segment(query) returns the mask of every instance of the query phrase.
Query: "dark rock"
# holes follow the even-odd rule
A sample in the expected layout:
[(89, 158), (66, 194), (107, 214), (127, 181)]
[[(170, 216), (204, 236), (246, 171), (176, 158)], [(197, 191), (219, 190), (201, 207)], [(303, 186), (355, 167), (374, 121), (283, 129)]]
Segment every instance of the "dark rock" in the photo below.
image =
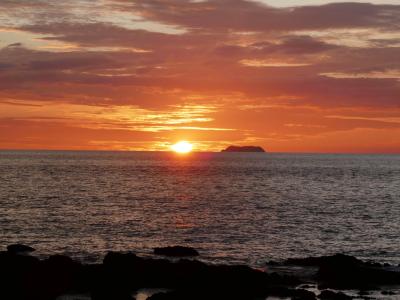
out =
[(199, 254), (197, 250), (193, 248), (189, 247), (177, 246), (174, 246), (170, 247), (164, 247), (154, 248), (154, 254), (159, 255), (174, 257), (180, 257), (195, 256), (199, 256)]
[(204, 295), (204, 291), (189, 291), (185, 290), (183, 291), (175, 291), (163, 292), (157, 293), (148, 298), (147, 300), (189, 300), (187, 299), (194, 300), (201, 300)]
[(294, 289), (281, 286), (275, 286), (267, 289), (265, 294), (268, 296), (272, 296), (282, 298), (289, 298), (299, 300), (312, 300), (316, 299), (316, 298), (315, 294), (309, 291), (302, 289)]
[(328, 264), (351, 265), (361, 263), (363, 262), (354, 257), (342, 254), (334, 254), (336, 255), (328, 256), (315, 257), (301, 258), (292, 258), (288, 259), (283, 263), (287, 265), (310, 266), (316, 266), (320, 267), (321, 265)]
[(75, 261), (71, 258), (69, 256), (61, 255), (54, 255), (42, 261), (44, 262), (43, 263), (46, 267), (51, 269), (54, 270), (61, 270), (65, 271), (66, 270), (70, 270), (78, 266), (80, 266), (80, 263)]
[(117, 299), (129, 299), (128, 296), (140, 286), (146, 287), (151, 285), (148, 270), (143, 266), (144, 260), (132, 253), (128, 253), (108, 252), (103, 261), (103, 265), (99, 266), (99, 273), (97, 281), (92, 289), (92, 298), (101, 300), (112, 299), (107, 296), (117, 295)]
[(18, 255), (12, 252), (2, 252), (0, 255), (0, 280), (2, 287), (2, 299), (33, 300), (53, 300), (63, 294), (78, 290), (82, 287), (84, 291), (88, 291), (88, 286), (81, 286), (78, 284), (81, 277), (83, 266), (79, 263), (66, 256), (56, 255), (43, 260), (30, 256), (22, 255)]
[(318, 297), (319, 298), (323, 300), (350, 300), (354, 298), (352, 297), (340, 292), (335, 292), (328, 290), (323, 290)]
[(319, 279), (323, 281), (331, 287), (344, 288), (349, 288), (372, 289), (377, 285), (388, 284), (400, 284), (400, 273), (387, 270), (381, 267), (371, 267), (357, 260), (350, 260), (346, 263), (343, 261), (332, 261), (321, 263), (318, 273)]
[(332, 256), (313, 257), (296, 259), (289, 259), (284, 263), (287, 265), (310, 266), (314, 266), (318, 267), (317, 278), (320, 286), (327, 288), (336, 288), (341, 289), (356, 288), (365, 290), (368, 289), (375, 289), (377, 286), (385, 284), (400, 284), (400, 272), (393, 271), (385, 269), (382, 265), (368, 262), (364, 262), (354, 257), (341, 254), (337, 254)]
[(375, 267), (383, 267), (384, 265), (377, 262), (369, 261), (365, 261), (367, 262), (363, 262), (366, 266)]
[[(1, 293), (1, 299), (34, 299), (37, 294), (38, 278), (39, 280), (40, 260), (34, 257), (22, 255), (17, 255), (13, 252), (0, 252), (0, 271)], [(42, 299), (46, 300), (46, 298)]]
[(94, 300), (134, 300), (134, 299), (129, 291), (120, 290), (116, 289), (109, 290), (109, 289), (103, 287), (92, 291), (91, 295), (91, 299)]
[(198, 261), (182, 260), (176, 262), (172, 262), (166, 259), (149, 259), (141, 258), (132, 253), (123, 253), (109, 252), (104, 259), (104, 272), (111, 283), (133, 288), (144, 287), (163, 287), (174, 288), (187, 285), (193, 285), (198, 282), (203, 275), (208, 269), (207, 265)]
[(67, 256), (63, 255), (54, 255), (42, 261), (40, 265), (40, 276), (41, 280), (46, 287), (42, 288), (46, 290), (50, 297), (55, 297), (68, 292), (69, 291), (78, 289), (79, 285), (78, 278), (79, 278), (79, 274), (82, 270), (82, 265), (71, 258)]
[(308, 284), (304, 284), (299, 287), (303, 289), (308, 289), (315, 288), (315, 285)]
[[(186, 292), (185, 299), (193, 299), (192, 294), (199, 291), (213, 291), (225, 295), (229, 292), (232, 298), (242, 294), (242, 299), (256, 296), (261, 297), (268, 294), (268, 288), (275, 285), (284, 286), (293, 286), (301, 283), (297, 279), (287, 276), (280, 276), (276, 274), (268, 274), (262, 271), (253, 269), (247, 266), (210, 265), (194, 260), (190, 260), (184, 259), (174, 262), (164, 259), (147, 259), (138, 257), (134, 254), (108, 253), (104, 260), (104, 277), (102, 286), (116, 287), (120, 290), (143, 288), (164, 288), (178, 291), (182, 293), (184, 289)], [(204, 295), (203, 299), (208, 299), (208, 295)], [(190, 298), (187, 298), (187, 293), (190, 293)], [(163, 298), (168, 295), (162, 295)]]
[[(315, 300), (317, 295), (303, 288), (314, 288), (317, 284), (319, 288), (340, 289), (355, 289), (360, 290), (358, 298), (367, 298), (368, 290), (391, 284), (399, 284), (400, 273), (382, 265), (361, 261), (354, 257), (340, 254), (331, 256), (287, 260), (285, 264), (297, 265), (289, 266), (282, 264), (277, 269), (295, 269), (301, 272), (312, 269), (314, 274), (306, 280), (302, 281), (295, 277), (269, 273), (242, 265), (210, 265), (191, 259), (172, 260), (156, 258), (142, 258), (132, 253), (111, 252), (106, 255), (102, 264), (83, 265), (67, 256), (57, 255), (41, 260), (31, 256), (19, 255), (12, 251), (0, 252), (0, 281), (2, 285), (2, 295), (5, 299), (54, 300), (60, 295), (72, 293), (87, 293), (95, 300), (132, 300), (132, 293), (141, 288), (164, 288), (172, 291), (153, 295), (150, 300), (186, 299), (196, 300), (213, 299), (248, 300), (264, 299), (270, 296), (300, 300)], [(324, 289), (318, 297), (319, 299), (345, 300), (353, 298), (345, 294)], [(391, 291), (384, 291), (381, 295), (393, 295)], [(291, 274), (289, 271), (281, 274)], [(166, 247), (169, 249), (177, 247)]]
[(360, 290), (358, 294), (358, 295), (363, 296), (369, 295), (371, 293), (367, 290)]
[(135, 264), (142, 259), (140, 258), (135, 254), (131, 252), (127, 253), (113, 252), (108, 252), (104, 258), (103, 263), (105, 266), (122, 267), (122, 266)]
[(265, 298), (270, 296), (290, 298), (294, 300), (315, 300), (316, 298), (315, 294), (306, 290), (296, 289), (290, 289), (282, 287), (277, 287), (275, 288), (271, 288), (265, 291), (264, 295), (258, 294), (254, 294), (252, 290), (244, 290), (238, 291), (235, 289), (209, 289), (205, 288), (195, 289), (184, 289), (167, 292), (163, 292), (152, 295), (148, 300), (202, 300), (207, 299), (214, 300), (212, 299), (241, 300), (245, 299), (248, 300), (253, 300)]
[(256, 146), (230, 146), (220, 152), (265, 152), (265, 151), (262, 147)]
[(29, 246), (21, 244), (13, 244), (8, 246), (7, 247), (7, 251), (10, 253), (16, 254), (25, 253), (29, 253), (35, 251), (35, 249)]
[(23, 270), (28, 268), (36, 267), (39, 263), (39, 259), (31, 256), (17, 255), (16, 255), (12, 252), (6, 252), (2, 251), (4, 252), (0, 252), (0, 261), (1, 271), (5, 271), (6, 270), (10, 271), (15, 270)]
[(396, 293), (392, 291), (382, 291), (381, 294), (384, 295), (396, 295)]
[(296, 289), (294, 293), (294, 294), (291, 299), (294, 300), (314, 300), (316, 299), (316, 295), (312, 292), (305, 290), (300, 289)]

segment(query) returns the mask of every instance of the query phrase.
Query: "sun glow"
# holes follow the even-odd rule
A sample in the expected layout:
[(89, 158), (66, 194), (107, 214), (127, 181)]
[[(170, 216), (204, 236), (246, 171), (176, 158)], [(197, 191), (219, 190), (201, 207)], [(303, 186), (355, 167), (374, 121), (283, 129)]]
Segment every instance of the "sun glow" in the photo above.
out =
[(186, 141), (181, 141), (171, 146), (171, 148), (174, 152), (181, 153), (188, 153), (192, 151), (193, 147), (194, 146), (190, 143)]

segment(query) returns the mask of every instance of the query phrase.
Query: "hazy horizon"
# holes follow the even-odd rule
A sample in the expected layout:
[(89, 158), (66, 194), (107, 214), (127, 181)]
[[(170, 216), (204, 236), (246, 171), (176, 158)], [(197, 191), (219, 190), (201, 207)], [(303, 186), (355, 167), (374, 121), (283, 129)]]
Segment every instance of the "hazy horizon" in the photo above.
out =
[[(9, 149), (5, 148), (0, 150), (0, 152), (14, 152), (12, 151), (20, 152), (38, 152), (42, 151), (53, 152), (143, 152), (166, 153), (174, 153), (174, 151), (170, 149), (160, 150), (132, 150), (116, 149), (112, 150), (106, 149), (46, 149), (30, 149), (26, 148), (14, 149)], [(268, 149), (264, 149), (266, 150), (264, 154), (290, 154), (297, 155), (295, 154), (303, 155), (301, 154), (308, 155), (358, 155), (400, 155), (400, 152), (290, 152), (268, 151)], [(197, 150), (195, 149), (188, 154), (175, 154), (178, 156), (183, 156), (183, 157), (198, 153), (222, 153), (223, 148), (219, 150)], [(233, 153), (246, 154), (246, 153), (250, 154), (254, 153), (257, 154), (257, 152), (230, 152)], [(263, 153), (260, 154), (263, 155)]]

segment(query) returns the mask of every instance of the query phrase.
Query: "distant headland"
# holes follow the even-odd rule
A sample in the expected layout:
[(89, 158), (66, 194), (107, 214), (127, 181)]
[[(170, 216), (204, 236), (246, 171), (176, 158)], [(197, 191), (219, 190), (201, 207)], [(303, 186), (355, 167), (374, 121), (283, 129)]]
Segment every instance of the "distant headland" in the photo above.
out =
[(230, 146), (220, 152), (265, 152), (265, 151), (262, 147), (258, 146)]

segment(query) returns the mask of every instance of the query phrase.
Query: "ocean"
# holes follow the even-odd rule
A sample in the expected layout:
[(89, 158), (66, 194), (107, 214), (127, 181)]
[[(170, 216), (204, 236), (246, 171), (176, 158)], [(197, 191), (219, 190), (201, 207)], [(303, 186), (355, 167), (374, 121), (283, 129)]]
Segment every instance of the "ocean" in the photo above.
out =
[(400, 259), (400, 155), (291, 154), (269, 153), (193, 153), (186, 155), (163, 152), (22, 151), (0, 151), (0, 248), (18, 242), (33, 246), (40, 257), (61, 252), (86, 262), (99, 261), (107, 251), (133, 251), (144, 256), (151, 255), (153, 247), (172, 245), (187, 245), (198, 249), (203, 261), (215, 263), (241, 263), (261, 267), (266, 261), (297, 257), (345, 253), (363, 259), (398, 264)]

